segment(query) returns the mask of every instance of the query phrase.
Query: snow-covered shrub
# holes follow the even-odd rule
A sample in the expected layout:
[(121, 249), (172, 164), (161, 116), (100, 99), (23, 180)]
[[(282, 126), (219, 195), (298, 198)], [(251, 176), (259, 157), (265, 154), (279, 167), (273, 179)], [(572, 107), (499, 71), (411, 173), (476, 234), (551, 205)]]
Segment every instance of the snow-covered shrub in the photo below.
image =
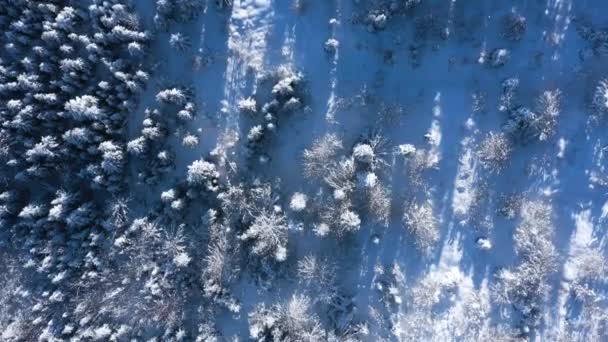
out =
[(485, 113), (486, 111), (486, 96), (485, 92), (477, 91), (472, 94), (472, 101), (471, 110), (475, 113)]
[(129, 206), (129, 199), (122, 197), (113, 199), (106, 207), (106, 212), (108, 217), (104, 223), (104, 227), (109, 230), (114, 230), (125, 228), (129, 222), (129, 215), (130, 211)]
[(366, 190), (368, 198), (367, 202), (370, 213), (372, 213), (377, 221), (382, 224), (386, 225), (389, 223), (391, 212), (392, 200), (391, 196), (392, 196), (390, 189), (381, 184), (376, 184)]
[(515, 13), (509, 13), (503, 20), (502, 36), (508, 40), (516, 42), (521, 40), (525, 34), (527, 27), (527, 20), (523, 15)]
[(156, 0), (156, 12), (154, 16), (154, 23), (158, 28), (166, 30), (171, 23), (188, 21), (198, 16), (200, 12), (204, 9), (204, 2), (201, 0)]
[[(160, 91), (156, 96), (156, 100), (161, 104), (160, 108), (145, 108), (145, 117), (142, 123), (141, 135), (130, 141), (127, 145), (127, 151), (132, 155), (136, 155), (141, 162), (135, 164), (139, 177), (147, 184), (154, 184), (158, 182), (162, 175), (174, 168), (174, 154), (169, 143), (169, 130), (176, 125), (183, 125), (185, 120), (190, 120), (196, 115), (196, 107), (194, 103), (188, 101), (192, 95), (187, 88), (170, 86)], [(185, 134), (182, 143), (187, 147), (192, 147), (198, 144), (198, 137), (191, 134)], [(181, 126), (176, 133), (181, 135)]]
[(271, 308), (267, 308), (262, 304), (258, 305), (249, 315), (249, 332), (251, 338), (260, 341), (270, 340), (275, 341), (296, 341), (309, 342), (322, 341), (327, 339), (327, 334), (323, 329), (320, 321), (313, 312), (311, 299), (307, 296), (295, 294), (291, 297), (288, 302), (275, 305)]
[(247, 97), (249, 98), (241, 99), (238, 103), (238, 107), (241, 112), (244, 112), (250, 114), (255, 114), (257, 111), (257, 103), (255, 99), (251, 97)]
[(361, 224), (361, 220), (358, 214), (350, 209), (346, 209), (340, 214), (339, 221), (340, 226), (343, 231), (349, 232), (353, 232), (359, 230)]
[(181, 33), (175, 33), (170, 35), (169, 42), (170, 46), (175, 49), (179, 51), (183, 52), (189, 49), (192, 45), (191, 41), (188, 37)]
[[(199, 324), (197, 331), (196, 338), (193, 340), (196, 342), (222, 342), (223, 338), (222, 334), (215, 328), (213, 323), (205, 321)], [(229, 1), (227, 0), (219, 0), (222, 1)]]
[(30, 221), (34, 221), (43, 217), (47, 215), (48, 210), (43, 204), (37, 203), (29, 204), (22, 208), (18, 215), (19, 218)]
[(364, 169), (373, 171), (380, 170), (389, 165), (385, 159), (387, 153), (387, 141), (383, 136), (377, 133), (372, 133), (354, 146), (352, 153), (354, 160)]
[(195, 145), (198, 145), (199, 141), (197, 136), (193, 134), (188, 134), (182, 138), (182, 145), (183, 145), (189, 148), (193, 148), (197, 146)]
[(101, 138), (90, 129), (85, 127), (77, 127), (67, 131), (62, 135), (62, 139), (68, 144), (77, 149), (84, 150), (89, 148), (96, 142)]
[(502, 133), (489, 132), (480, 143), (478, 154), (480, 161), (485, 168), (493, 172), (500, 172), (505, 166), (511, 157), (512, 149), (511, 143), (506, 135)]
[[(222, 191), (218, 194), (217, 198), (220, 202), (221, 212), (226, 216), (228, 220), (237, 222), (250, 220), (253, 213), (248, 210), (252, 206), (249, 201), (248, 195), (254, 193), (247, 190), (243, 184), (234, 184), (228, 183)], [(254, 205), (255, 209), (257, 209), (257, 205)], [(274, 203), (269, 204), (273, 205)]]
[(608, 113), (608, 79), (599, 82), (595, 89), (593, 96), (592, 104), (596, 112), (601, 115), (604, 115)]
[(58, 190), (55, 194), (54, 198), (51, 202), (51, 207), (47, 219), (50, 221), (64, 221), (67, 215), (74, 205), (74, 204), (78, 203), (76, 195), (67, 192), (62, 190)]
[(489, 66), (496, 68), (500, 67), (506, 64), (510, 58), (510, 51), (504, 48), (499, 48), (492, 50), (489, 54), (487, 62)]
[[(246, 118), (252, 123), (247, 136), (248, 157), (255, 158), (262, 164), (268, 163), (270, 157), (264, 153), (265, 145), (279, 126), (276, 122), (289, 114), (299, 110), (303, 107), (304, 82), (302, 73), (296, 71), (289, 66), (281, 66), (276, 70), (268, 73), (260, 77), (256, 97), (251, 96), (247, 98), (239, 100), (237, 104), (240, 111), (251, 115)], [(258, 102), (264, 104), (258, 109)]]
[(536, 110), (539, 114), (538, 122), (535, 125), (538, 132), (538, 136), (539, 140), (544, 141), (553, 136), (556, 130), (559, 116), (561, 112), (562, 92), (558, 89), (553, 90), (548, 90), (543, 92), (536, 100)]
[(315, 300), (327, 303), (331, 300), (337, 290), (336, 287), (336, 267), (331, 261), (326, 258), (320, 258), (314, 255), (308, 255), (297, 262), (297, 273), (300, 281), (310, 287), (309, 292), (315, 296)]
[(575, 278), (571, 289), (574, 296), (586, 305), (591, 305), (595, 301), (600, 301), (607, 298), (593, 289), (602, 283), (608, 273), (608, 262), (606, 258), (598, 248), (591, 247), (576, 257), (573, 263), (571, 272), (575, 274)]
[(521, 194), (509, 194), (501, 196), (499, 203), (499, 207), (497, 212), (508, 219), (512, 219), (516, 217), (520, 210), (523, 199)]
[(84, 228), (91, 225), (95, 222), (97, 215), (97, 209), (94, 204), (90, 202), (86, 202), (74, 210), (67, 216), (66, 221), (66, 225), (70, 228), (76, 230)]
[(525, 142), (531, 139), (537, 139), (541, 141), (545, 141), (554, 135), (557, 125), (558, 119), (561, 109), (561, 92), (558, 90), (544, 91), (537, 99), (535, 111), (523, 106), (517, 107), (509, 112), (509, 118), (504, 127), (504, 130)]
[(165, 174), (172, 170), (174, 167), (175, 156), (173, 152), (169, 150), (159, 150), (158, 152), (153, 154), (147, 159), (145, 164), (142, 168), (142, 171), (137, 175), (147, 184), (156, 184), (160, 179), (161, 175)]
[(145, 137), (142, 136), (140, 137), (132, 140), (127, 143), (127, 152), (139, 156), (143, 155), (148, 150), (148, 146), (147, 141)]
[(259, 213), (248, 228), (240, 237), (243, 240), (253, 240), (252, 252), (264, 258), (273, 258), (280, 262), (286, 260), (287, 242), (287, 232), (288, 228), (286, 219), (283, 213), (276, 210), (270, 210)]
[(384, 267), (380, 265), (376, 265), (374, 269), (375, 276), (374, 279), (374, 288), (380, 293), (382, 301), (388, 307), (394, 307), (403, 304), (403, 299), (401, 294), (402, 290), (401, 287), (405, 280), (405, 276), (402, 271), (401, 268), (398, 264), (394, 263), (391, 268), (391, 272), (386, 272)]
[(325, 174), (334, 158), (336, 157), (339, 151), (343, 148), (342, 141), (335, 133), (330, 133), (314, 141), (312, 148), (304, 150), (303, 157), (304, 175), (310, 178), (321, 176)]
[(83, 95), (70, 100), (65, 104), (65, 108), (69, 115), (71, 115), (74, 119), (78, 120), (89, 119), (97, 119), (102, 113), (98, 105), (99, 100), (96, 97), (88, 95)]
[(203, 159), (194, 161), (188, 168), (187, 175), (187, 181), (189, 185), (200, 187), (207, 191), (214, 192), (218, 191), (219, 187), (219, 173), (216, 168), (215, 164), (209, 162)]
[[(320, 194), (320, 196), (315, 198), (315, 204), (319, 211), (318, 213), (320, 221), (314, 225), (313, 230), (317, 236), (323, 237), (331, 233), (338, 237), (344, 237), (356, 232), (360, 229), (362, 222), (362, 218), (351, 197), (353, 188), (339, 188), (335, 189), (331, 188), (329, 193), (325, 194)], [(353, 186), (354, 184), (346, 186)]]
[(124, 154), (124, 147), (113, 141), (106, 141), (100, 143), (97, 147), (101, 160), (99, 164), (90, 164), (87, 168), (88, 177), (92, 179), (94, 186), (100, 189), (103, 188), (114, 192), (119, 190), (123, 185), (124, 167), (126, 164), (126, 158)]
[(581, 50), (578, 56), (584, 59), (595, 55), (604, 56), (608, 53), (608, 31), (603, 27), (598, 28), (584, 16), (578, 16), (573, 20), (578, 34), (590, 45), (589, 48)]
[(26, 151), (25, 156), (27, 161), (33, 164), (49, 165), (54, 162), (58, 160), (60, 156), (58, 149), (59, 147), (59, 143), (55, 137), (51, 136), (45, 136), (40, 139), (40, 142), (36, 143), (33, 147)]
[(411, 233), (415, 243), (419, 250), (425, 253), (431, 250), (440, 237), (439, 227), (439, 223), (435, 216), (432, 203), (429, 201), (420, 202), (413, 201), (406, 203), (403, 216), (403, 223), (406, 229)]
[(271, 93), (274, 98), (262, 106), (262, 110), (267, 116), (269, 119), (268, 113), (272, 116), (276, 116), (282, 113), (290, 113), (300, 109), (303, 104), (302, 96), (304, 95), (304, 77), (302, 73), (289, 67), (281, 66), (274, 75), (277, 80), (271, 89)]
[(515, 108), (515, 100), (516, 92), (519, 87), (519, 79), (515, 78), (508, 78), (502, 82), (502, 93), (499, 102), (498, 110), (502, 112), (510, 111)]
[(375, 173), (371, 172), (359, 172), (357, 175), (358, 182), (360, 187), (367, 191), (368, 190), (374, 188), (379, 182), (378, 177)]
[(229, 244), (237, 242), (228, 239), (226, 227), (215, 222), (211, 222), (209, 226), (211, 234), (211, 240), (208, 246), (205, 258), (205, 268), (203, 272), (203, 286), (204, 296), (211, 299), (216, 303), (225, 307), (232, 312), (237, 313), (242, 309), (239, 301), (232, 295), (228, 287), (232, 277), (238, 272), (238, 267), (234, 262), (235, 257), (238, 247), (233, 247)]
[(337, 51), (339, 47), (339, 41), (334, 38), (329, 38), (324, 44), (324, 48), (327, 53), (331, 54), (335, 54)]
[(417, 150), (415, 146), (411, 144), (403, 144), (398, 146), (397, 151), (398, 154), (405, 157), (413, 155)]
[(377, 31), (381, 31), (385, 29), (387, 24), (388, 18), (386, 13), (380, 12), (372, 12), (367, 16), (366, 21), (368, 26), (368, 30), (371, 32)]
[(168, 88), (160, 91), (156, 96), (156, 100), (161, 103), (170, 104), (181, 105), (185, 105), (187, 101), (188, 97), (186, 93), (183, 89), (175, 88)]
[(111, 141), (106, 141), (99, 144), (99, 149), (102, 154), (102, 161), (101, 166), (104, 171), (109, 174), (116, 174), (120, 173), (125, 163), (123, 151), (122, 147), (115, 143)]
[(233, 0), (216, 0), (216, 2), (219, 8), (221, 9), (226, 8), (230, 8), (233, 4)]
[[(324, 177), (324, 181), (334, 192), (336, 199), (344, 199), (345, 196), (352, 192), (355, 186), (356, 166), (355, 162), (353, 158), (343, 158), (337, 162), (334, 161), (327, 169)], [(336, 191), (342, 193), (337, 195)]]
[(278, 100), (279, 99), (289, 99), (297, 96), (297, 92), (300, 87), (303, 80), (303, 73), (295, 71), (287, 67), (280, 67), (277, 73), (278, 80), (275, 84), (272, 89), (272, 94), (276, 96)]
[(479, 237), (475, 242), (478, 249), (485, 251), (490, 250), (493, 246), (491, 241), (487, 238), (483, 237)]
[(509, 114), (509, 118), (503, 129), (507, 132), (522, 140), (526, 141), (532, 138), (536, 134), (535, 130), (534, 125), (538, 118), (538, 114), (534, 112), (527, 107), (521, 106), (512, 110)]
[(292, 197), (290, 203), (290, 208), (292, 211), (299, 212), (305, 210), (307, 205), (308, 198), (305, 194), (298, 192), (296, 192)]
[(191, 102), (187, 102), (183, 107), (183, 108), (176, 113), (177, 117), (183, 121), (192, 120), (193, 118), (196, 114), (197, 110), (195, 104)]
[(374, 158), (374, 152), (372, 148), (369, 144), (357, 144), (353, 149), (353, 157), (354, 157), (356, 161), (367, 164), (371, 164), (373, 162)]
[(253, 149), (257, 143), (262, 140), (262, 139), (264, 135), (264, 128), (260, 125), (254, 125), (249, 131), (247, 135), (247, 140), (250, 144)]

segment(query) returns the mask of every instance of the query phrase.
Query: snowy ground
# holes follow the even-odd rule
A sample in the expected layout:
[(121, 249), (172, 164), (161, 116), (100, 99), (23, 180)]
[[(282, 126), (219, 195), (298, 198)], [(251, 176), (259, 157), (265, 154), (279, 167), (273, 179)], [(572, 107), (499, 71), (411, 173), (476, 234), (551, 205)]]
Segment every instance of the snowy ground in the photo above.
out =
[[(195, 22), (177, 25), (169, 30), (189, 33), (193, 39), (193, 53), (168, 53), (161, 33), (158, 50), (166, 59), (157, 74), (193, 84), (206, 112), (187, 128), (191, 131), (201, 129), (202, 144), (195, 151), (178, 147), (176, 177), (185, 174), (186, 166), (211, 150), (223, 132), (240, 129), (241, 115), (236, 105), (239, 100), (256, 93), (256, 79), (280, 65), (290, 65), (304, 73), (308, 91), (306, 107), (283, 124), (269, 152), (271, 163), (261, 169), (265, 177), (280, 179), (283, 198), (288, 199), (293, 192), (313, 189), (302, 177), (301, 152), (326, 132), (340, 133), (348, 150), (365, 130), (379, 129), (394, 147), (406, 143), (428, 151), (434, 167), (423, 175), (425, 185), (417, 189), (407, 183), (403, 157), (391, 157), (390, 185), (393, 190), (394, 211), (387, 227), (366, 223), (347, 247), (317, 238), (308, 229), (290, 234), (290, 250), (297, 254), (341, 252), (340, 284), (353, 295), (357, 315), (371, 321), (375, 310), (382, 313), (370, 327), (370, 340), (411, 340), (414, 328), (426, 330), (423, 339), (446, 341), (467, 337), (467, 329), (501, 323), (517, 326), (518, 318), (511, 308), (500, 307), (489, 298), (496, 271), (517, 263), (512, 236), (518, 221), (496, 214), (503, 194), (524, 193), (527, 198), (544, 201), (553, 205), (554, 243), (558, 253), (559, 270), (551, 276), (552, 287), (542, 315), (545, 321), (536, 337), (549, 342), (565, 325), (577, 320), (577, 313), (568, 297), (571, 284), (576, 280), (581, 257), (592, 247), (605, 253), (605, 225), (608, 209), (604, 180), (605, 124), (591, 121), (587, 108), (589, 85), (607, 73), (598, 58), (580, 59), (585, 43), (576, 32), (571, 18), (583, 14), (600, 21), (608, 6), (600, 1), (553, 0), (496, 2), (436, 1), (416, 9), (412, 14), (391, 17), (385, 30), (371, 33), (361, 20), (372, 1), (337, 0), (327, 1), (305, 1), (302, 10), (294, 9), (292, 1), (266, 0), (234, 0), (232, 8), (219, 12), (212, 3)], [(515, 145), (511, 163), (499, 174), (492, 174), (481, 166), (476, 151), (487, 132), (500, 131), (507, 114), (497, 111), (502, 79), (519, 77), (518, 103), (531, 105), (540, 91), (559, 88), (565, 96), (557, 133), (547, 141)], [(440, 224), (440, 237), (433, 252), (426, 257), (417, 251), (401, 222), (403, 201), (413, 194), (431, 202)], [(257, 302), (275, 303), (297, 291), (289, 280), (284, 280), (268, 293), (243, 279), (233, 286), (246, 314)], [(396, 308), (385, 308), (375, 287), (382, 272), (387, 273), (397, 264), (404, 275), (398, 282), (398, 296), (404, 299)], [(501, 18), (510, 12), (523, 13), (528, 19), (528, 28), (521, 42), (507, 42), (500, 36)], [(226, 314), (218, 322), (226, 335), (247, 336), (247, 316)], [(494, 48), (510, 48), (512, 56), (505, 66), (496, 68), (480, 63)], [(425, 37), (416, 34), (413, 18), (432, 12), (436, 17), (437, 32), (430, 30)], [(409, 297), (416, 291), (428, 292), (428, 316), (415, 314)], [(473, 110), (473, 94), (482, 94), (486, 102), (482, 111)], [(323, 45), (331, 37), (340, 42), (334, 54), (325, 52)], [(200, 69), (192, 69), (192, 57), (200, 56), (206, 61)], [(486, 250), (477, 247), (477, 238), (485, 238), (492, 246)], [(137, 5), (144, 12), (151, 2), (140, 1)], [(465, 318), (479, 314), (478, 321)]]

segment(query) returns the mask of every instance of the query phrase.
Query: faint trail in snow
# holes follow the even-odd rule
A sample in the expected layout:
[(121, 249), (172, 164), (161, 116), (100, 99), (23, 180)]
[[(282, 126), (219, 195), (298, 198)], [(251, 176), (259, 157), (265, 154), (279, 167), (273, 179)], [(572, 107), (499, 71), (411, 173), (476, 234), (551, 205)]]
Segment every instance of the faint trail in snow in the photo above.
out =
[(467, 130), (470, 135), (463, 138), (461, 145), (463, 151), (459, 159), (459, 163), (453, 189), (452, 204), (453, 213), (457, 218), (462, 220), (461, 224), (467, 223), (469, 216), (469, 212), (477, 196), (476, 192), (475, 183), (477, 180), (477, 165), (478, 163), (474, 149), (476, 140), (475, 137), (477, 132), (473, 119), (469, 118), (466, 124)]
[(282, 57), (284, 57), (288, 64), (293, 64), (295, 60), (295, 51), (296, 35), (295, 24), (290, 30), (286, 28), (284, 36), (283, 44), (281, 50)]
[[(553, 24), (553, 28), (549, 31), (542, 31), (543, 38), (558, 47), (564, 39), (569, 26), (571, 22), (570, 15), (573, 5), (571, 0), (547, 0), (547, 3), (544, 14), (552, 20)], [(555, 60), (559, 59), (558, 49), (555, 49), (551, 59)]]
[(237, 102), (244, 97), (243, 91), (247, 88), (248, 75), (252, 72), (256, 74), (263, 70), (263, 62), (267, 47), (267, 37), (274, 18), (273, 4), (271, 0), (234, 0), (231, 16), (229, 20), (229, 35), (228, 46), (229, 52), (225, 74), (224, 97), (222, 104), (222, 111), (226, 117), (226, 130), (237, 129), (239, 124)]
[[(330, 94), (327, 103), (327, 111), (325, 116), (327, 123), (336, 123), (335, 116), (337, 108), (337, 99), (336, 90), (338, 85), (337, 74), (337, 69), (340, 56), (340, 46), (337, 45), (331, 63), (332, 64), (330, 72), (330, 84), (331, 82)], [(337, 28), (341, 23), (342, 17), (341, 15), (342, 11), (341, 0), (336, 0), (336, 13), (335, 17), (331, 19), (330, 24), (332, 28), (331, 38), (338, 40), (339, 43), (341, 43), (340, 37), (337, 33)]]
[(425, 137), (430, 146), (429, 152), (427, 158), (427, 163), (429, 167), (436, 167), (441, 159), (441, 153), (440, 148), (442, 140), (442, 134), (440, 120), (442, 114), (441, 101), (441, 93), (438, 92), (435, 96), (434, 100), (433, 113), (433, 120), (430, 127), (428, 131), (425, 135)]
[(446, 24), (445, 31), (446, 37), (449, 37), (451, 33), (451, 29), (453, 25), (454, 7), (456, 3), (456, 0), (448, 0), (449, 2), (449, 7), (448, 20)]

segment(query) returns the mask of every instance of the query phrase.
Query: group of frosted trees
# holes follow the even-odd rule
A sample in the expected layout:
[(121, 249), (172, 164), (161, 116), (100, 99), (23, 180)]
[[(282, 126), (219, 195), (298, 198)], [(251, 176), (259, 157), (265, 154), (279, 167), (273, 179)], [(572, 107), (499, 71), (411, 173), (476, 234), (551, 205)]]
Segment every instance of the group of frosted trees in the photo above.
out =
[[(128, 1), (111, 0), (83, 2), (11, 0), (0, 2), (1, 51), (0, 58), (0, 155), (2, 166), (0, 197), (0, 234), (1, 256), (6, 262), (0, 269), (6, 290), (0, 299), (1, 340), (120, 340), (130, 337), (162, 336), (163, 340), (183, 340), (182, 321), (175, 308), (185, 306), (179, 291), (185, 291), (201, 281), (190, 270), (194, 254), (184, 239), (188, 233), (182, 225), (152, 217), (131, 221), (130, 202), (126, 197), (129, 154), (141, 157), (150, 167), (144, 169), (143, 180), (152, 184), (172, 166), (172, 153), (165, 143), (171, 127), (192, 118), (197, 110), (186, 89), (172, 85), (160, 90), (156, 98), (158, 107), (146, 110), (141, 137), (127, 144), (125, 127), (131, 116), (138, 110), (139, 98), (150, 78), (149, 47), (155, 37), (145, 29)], [(158, 1), (159, 23), (186, 20), (202, 9), (202, 2)], [(198, 339), (205, 342), (216, 333), (212, 327), (200, 325)], [(207, 175), (193, 176), (193, 182), (199, 183)], [(211, 189), (212, 180), (201, 186)]]
[[(183, 126), (194, 118), (197, 114), (198, 110), (191, 90), (182, 86), (168, 86), (158, 91), (155, 97), (157, 108), (146, 108), (144, 112), (145, 116), (141, 128), (140, 135), (128, 142), (126, 148), (127, 152), (140, 161), (136, 167), (138, 176), (141, 182), (150, 185), (157, 184), (163, 176), (173, 170), (175, 153), (169, 144), (169, 139), (173, 129)], [(192, 147), (199, 143), (198, 135), (187, 134), (183, 137), (184, 145)]]
[(127, 113), (135, 108), (139, 94), (149, 78), (142, 60), (150, 37), (149, 33), (139, 30), (137, 21), (126, 5), (118, 3), (100, 2), (87, 8), (64, 7), (49, 3), (23, 1), (22, 4), (5, 4), (4, 25), (4, 46), (7, 52), (2, 59), (2, 85), (0, 90), (3, 102), (2, 115), (4, 135), (11, 137), (9, 150), (5, 158), (13, 166), (16, 180), (37, 179), (48, 179), (59, 176), (62, 168), (69, 167), (72, 175), (78, 174), (83, 181), (114, 192), (121, 190), (124, 162), (122, 135)]
[[(330, 131), (317, 136), (298, 157), (306, 184), (288, 194), (278, 181), (264, 175), (276, 149), (274, 137), (290, 128), (289, 121), (310, 114), (308, 87), (304, 74), (291, 66), (282, 66), (257, 79), (256, 92), (233, 103), (242, 114), (243, 132), (221, 136), (216, 150), (192, 161), (174, 183), (171, 179), (177, 153), (170, 137), (178, 136), (187, 149), (199, 146), (200, 134), (188, 131), (201, 108), (193, 90), (182, 84), (165, 82), (155, 89), (147, 108), (139, 108), (139, 96), (152, 81), (150, 47), (158, 36), (167, 37), (170, 46), (182, 53), (193, 47), (189, 37), (174, 30), (206, 9), (206, 0), (156, 0), (152, 28), (145, 29), (128, 1), (118, 0), (65, 1), (0, 0), (0, 165), (0, 340), (101, 340), (222, 341), (215, 319), (226, 314), (247, 319), (250, 339), (262, 341), (365, 341), (369, 326), (342, 282), (343, 271), (335, 256), (302, 252), (294, 241), (303, 235), (346, 250), (361, 230), (389, 227), (394, 222), (422, 259), (430, 256), (442, 237), (438, 208), (426, 191), (423, 174), (437, 165), (428, 150), (408, 144), (392, 147), (378, 130), (353, 138)], [(516, 263), (495, 273), (492, 301), (514, 309), (521, 317), (520, 329), (525, 333), (540, 326), (558, 256), (553, 241), (553, 207), (541, 200), (510, 198), (501, 212), (513, 220)], [(556, 134), (563, 100), (560, 89), (545, 90), (529, 103), (519, 95), (519, 79), (504, 79), (498, 110), (506, 117), (502, 129), (485, 134), (474, 151), (482, 167), (495, 175), (507, 167), (514, 151), (522, 145), (550, 141)], [(437, 287), (442, 291), (452, 285), (425, 279), (405, 296), (405, 277), (396, 262), (388, 271), (376, 266), (372, 283), (386, 309), (393, 312), (404, 304), (429, 310), (423, 315), (414, 315), (403, 325), (414, 329), (429, 322)], [(603, 294), (596, 291), (608, 269), (600, 250), (585, 253), (568, 295), (581, 302), (590, 322), (601, 324)], [(421, 0), (388, 0), (362, 4), (366, 10), (360, 21), (377, 34), (388, 28), (392, 20), (423, 5)], [(245, 305), (234, 285), (243, 278), (270, 292), (288, 281), (299, 287), (285, 298)], [(527, 18), (515, 13), (504, 17), (502, 36), (514, 44), (523, 39), (527, 29)], [(595, 80), (591, 108), (599, 116), (608, 114), (608, 81)], [(157, 194), (148, 212), (128, 198), (136, 183)], [(392, 185), (392, 172), (403, 164), (410, 195), (404, 200)], [(583, 30), (595, 54), (604, 54), (607, 39), (602, 30)], [(497, 48), (489, 56), (489, 64), (498, 67), (508, 62), (508, 51)], [(436, 29), (433, 16), (415, 19), (418, 32)], [(469, 298), (471, 313), (480, 316), (489, 309), (475, 298)], [(140, 112), (139, 122), (129, 121), (138, 132), (127, 138), (126, 123)], [(326, 48), (333, 52), (338, 46), (337, 41), (328, 41)], [(231, 0), (217, 0), (221, 8), (233, 5)], [(481, 241), (487, 251), (492, 245)], [(138, 179), (129, 179), (132, 170)], [(372, 310), (369, 317), (381, 316)]]
[(243, 120), (248, 122), (250, 126), (246, 134), (247, 150), (249, 157), (256, 157), (258, 162), (263, 163), (268, 162), (268, 157), (264, 152), (271, 142), (272, 137), (280, 126), (290, 115), (303, 107), (305, 92), (304, 78), (302, 73), (289, 66), (279, 66), (276, 71), (269, 73), (261, 80), (257, 93), (238, 101), (238, 108), (243, 114)]
[(21, 286), (7, 298), (1, 298), (2, 306), (9, 309), (10, 314), (0, 316), (3, 338), (7, 340), (32, 339), (36, 336), (49, 339), (74, 337), (81, 333), (99, 328), (99, 333), (104, 336), (106, 328), (91, 326), (80, 311), (81, 300), (75, 295), (79, 288), (88, 288), (105, 279), (109, 268), (105, 254), (112, 233), (128, 225), (128, 206), (123, 199), (127, 158), (125, 151), (125, 125), (149, 79), (146, 57), (152, 35), (140, 26), (138, 18), (126, 2), (116, 0), (88, 2), (10, 0), (0, 2), (0, 19), (2, 52), (0, 56), (0, 134), (2, 142), (2, 177), (0, 225), (0, 243), (3, 247), (2, 258), (7, 261), (7, 268), (16, 267), (10, 263), (21, 259), (25, 265), (10, 272), (21, 281)]

